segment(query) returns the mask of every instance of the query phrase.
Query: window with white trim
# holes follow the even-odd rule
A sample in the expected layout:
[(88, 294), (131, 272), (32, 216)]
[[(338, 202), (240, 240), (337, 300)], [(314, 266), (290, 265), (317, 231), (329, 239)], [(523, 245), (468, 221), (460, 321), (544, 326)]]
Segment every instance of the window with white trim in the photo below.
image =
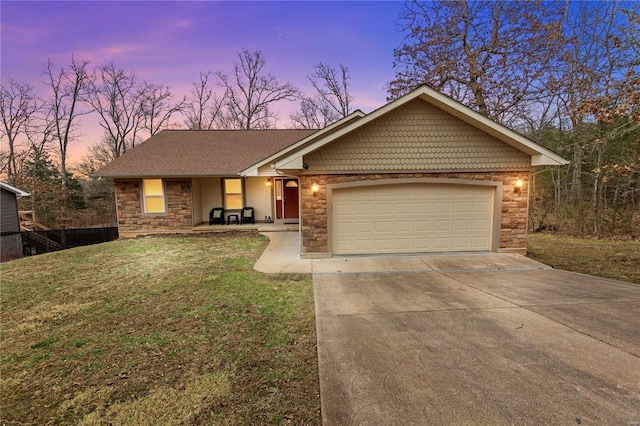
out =
[(144, 213), (166, 213), (165, 193), (164, 186), (162, 179), (143, 179), (142, 185), (143, 191), (143, 205)]
[(228, 210), (239, 210), (243, 208), (243, 187), (241, 178), (224, 178), (224, 196), (225, 208)]

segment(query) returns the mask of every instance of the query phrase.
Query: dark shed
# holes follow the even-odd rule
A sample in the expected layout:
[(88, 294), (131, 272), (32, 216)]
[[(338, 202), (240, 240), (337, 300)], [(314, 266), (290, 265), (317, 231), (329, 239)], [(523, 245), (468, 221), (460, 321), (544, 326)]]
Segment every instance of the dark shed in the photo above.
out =
[(0, 233), (1, 261), (11, 260), (22, 257), (22, 239), (20, 229), (20, 223), (18, 213), (17, 199), (26, 196), (31, 195), (6, 183), (0, 181)]

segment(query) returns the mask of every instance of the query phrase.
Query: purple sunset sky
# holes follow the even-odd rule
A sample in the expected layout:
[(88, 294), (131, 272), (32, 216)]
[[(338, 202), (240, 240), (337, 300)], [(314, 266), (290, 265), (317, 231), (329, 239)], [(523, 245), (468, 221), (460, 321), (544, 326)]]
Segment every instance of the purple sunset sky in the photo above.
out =
[[(349, 66), (352, 75), (351, 86), (356, 108), (368, 112), (386, 103), (386, 85), (393, 77), (393, 49), (399, 46), (403, 37), (396, 29), (396, 19), (404, 7), (401, 1), (249, 2), (239, 1), (214, 2), (210, 1), (120, 1), (55, 1), (43, 2), (2, 0), (0, 4), (1, 28), (1, 78), (4, 85), (9, 78), (32, 85), (43, 97), (48, 95), (41, 75), (49, 57), (57, 68), (68, 64), (72, 55), (79, 59), (90, 59), (92, 67), (112, 62), (119, 68), (135, 71), (139, 78), (153, 83), (168, 85), (177, 97), (188, 94), (191, 84), (199, 79), (199, 71), (216, 70), (229, 72), (241, 48), (262, 51), (267, 62), (267, 71), (273, 74), (282, 82), (289, 81), (310, 94), (310, 86), (306, 78), (316, 62), (325, 62), (337, 68), (340, 62)], [(74, 144), (71, 162), (79, 160), (89, 146), (102, 136), (96, 117), (86, 116), (81, 119), (78, 140)], [(288, 127), (288, 113), (298, 108), (296, 103), (286, 103), (273, 108), (280, 111), (277, 127)]]

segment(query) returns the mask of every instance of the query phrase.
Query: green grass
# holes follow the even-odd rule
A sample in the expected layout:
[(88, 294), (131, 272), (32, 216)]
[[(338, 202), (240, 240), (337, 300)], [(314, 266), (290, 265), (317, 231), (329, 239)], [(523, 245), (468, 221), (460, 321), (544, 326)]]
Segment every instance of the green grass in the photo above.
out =
[(195, 237), (173, 236), (135, 238), (27, 258), (0, 265), (2, 328), (0, 354), (1, 383), (0, 424), (222, 424), (320, 424), (313, 294), (310, 275), (270, 275), (254, 272), (253, 265), (266, 246), (267, 240), (257, 234), (215, 234)]
[(547, 234), (529, 234), (528, 256), (552, 267), (560, 269), (640, 284), (640, 240), (621, 240), (587, 239)]

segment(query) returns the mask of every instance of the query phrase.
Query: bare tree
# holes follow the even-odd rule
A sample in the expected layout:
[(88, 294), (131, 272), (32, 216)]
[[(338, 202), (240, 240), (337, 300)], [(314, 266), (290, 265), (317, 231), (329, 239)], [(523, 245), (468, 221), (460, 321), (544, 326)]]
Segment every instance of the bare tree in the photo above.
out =
[(289, 82), (280, 85), (275, 76), (264, 72), (266, 61), (260, 51), (251, 52), (244, 48), (238, 55), (239, 61), (234, 63), (231, 77), (220, 71), (215, 72), (220, 81), (220, 86), (226, 91), (225, 112), (221, 120), (221, 126), (226, 128), (249, 129), (269, 128), (273, 126), (273, 122), (277, 119), (277, 115), (270, 110), (270, 105), (281, 100), (295, 100), (300, 92)]
[(34, 153), (34, 158), (38, 158), (42, 157), (52, 143), (55, 142), (56, 127), (56, 123), (53, 117), (53, 110), (45, 105), (44, 103), (41, 111), (45, 114), (37, 117), (35, 121), (28, 126), (25, 135), (29, 143), (29, 150)]
[(293, 128), (304, 129), (321, 129), (340, 119), (330, 106), (312, 97), (303, 96), (300, 101), (300, 105), (298, 110), (290, 114), (290, 119)]
[(550, 209), (558, 222), (563, 225), (563, 231), (580, 235), (625, 231), (633, 233), (634, 226), (638, 229), (637, 212), (640, 205), (640, 135), (640, 62), (638, 58), (640, 35), (640, 16), (637, 3), (602, 2), (579, 2), (566, 6), (563, 24), (564, 43), (556, 46), (557, 60), (547, 71), (546, 81), (548, 94), (544, 104), (545, 120), (538, 125), (544, 136), (543, 143), (572, 160), (566, 168), (540, 171), (540, 183), (532, 200), (532, 211)]
[(186, 96), (178, 102), (172, 103), (173, 95), (168, 87), (150, 83), (145, 83), (143, 90), (143, 95), (141, 99), (142, 107), (143, 128), (149, 132), (151, 137), (160, 130), (171, 125), (170, 118), (177, 113), (181, 113), (186, 107)]
[(99, 80), (93, 86), (89, 94), (88, 101), (100, 117), (99, 123), (108, 136), (107, 140), (113, 145), (111, 150), (116, 158), (125, 153), (130, 148), (134, 147), (144, 126), (144, 116), (143, 103), (146, 95), (144, 86), (133, 72), (129, 73), (121, 69), (116, 68), (114, 64), (102, 65), (98, 70)]
[(322, 101), (331, 107), (341, 118), (347, 116), (350, 112), (350, 106), (354, 99), (349, 92), (349, 81), (351, 77), (348, 66), (339, 63), (339, 72), (325, 63), (319, 63), (314, 65), (315, 72), (308, 78)]
[[(575, 178), (587, 173), (591, 184), (591, 202), (593, 217), (593, 233), (597, 234), (601, 228), (604, 208), (607, 204), (607, 188), (615, 188), (616, 198), (627, 198), (634, 205), (634, 197), (628, 197), (640, 183), (640, 143), (637, 143), (640, 131), (640, 62), (636, 54), (639, 49), (640, 33), (640, 17), (638, 5), (624, 5), (617, 3), (603, 3), (594, 8), (590, 5), (581, 5), (580, 9), (587, 18), (578, 21), (579, 35), (590, 42), (581, 46), (578, 64), (578, 81), (568, 80), (573, 83), (578, 83), (572, 101), (568, 106), (571, 119), (577, 121), (573, 133), (583, 134), (582, 129), (592, 127), (594, 121), (598, 123), (596, 131), (574, 139), (579, 142), (573, 145), (574, 161), (577, 153), (589, 157), (588, 161), (582, 157), (573, 162), (572, 201), (576, 203), (581, 197), (582, 181)], [(621, 140), (635, 140), (635, 146), (620, 145)], [(632, 191), (623, 190), (625, 186)]]
[[(602, 170), (605, 154), (608, 149), (608, 138), (594, 132), (593, 120), (608, 121), (606, 110), (615, 115), (616, 87), (628, 87), (619, 83), (632, 74), (637, 67), (633, 53), (633, 33), (638, 34), (638, 24), (631, 19), (621, 27), (620, 17), (623, 16), (620, 4), (612, 2), (603, 2), (595, 3), (587, 2), (574, 5), (571, 13), (567, 13), (564, 30), (567, 42), (559, 49), (562, 65), (552, 81), (552, 89), (558, 101), (558, 112), (561, 122), (570, 135), (565, 148), (567, 155), (572, 158), (569, 200), (572, 204), (580, 203), (585, 195), (583, 185), (585, 172), (592, 173), (584, 168), (587, 163), (593, 165), (592, 170)], [(599, 192), (601, 176), (596, 173), (592, 180), (593, 188), (592, 194)], [(587, 156), (595, 158), (595, 165), (586, 160)], [(596, 199), (593, 198), (594, 210), (598, 209)]]
[(545, 89), (544, 79), (555, 57), (555, 51), (562, 39), (561, 26), (562, 4), (537, 1), (525, 2), (501, 1), (462, 1), (421, 2), (414, 1), (406, 4), (406, 10), (399, 22), (400, 30), (407, 34), (403, 45), (394, 51), (395, 61), (394, 66), (400, 68), (388, 89), (391, 98), (396, 98), (420, 84), (426, 83), (483, 114), (504, 124), (512, 123), (514, 116), (524, 115), (513, 111), (529, 106), (537, 100)]
[(185, 123), (189, 129), (196, 130), (206, 130), (213, 129), (216, 122), (219, 118), (226, 100), (226, 91), (220, 99), (213, 90), (209, 82), (212, 74), (211, 70), (206, 72), (200, 72), (200, 81), (192, 83), (190, 103), (185, 110), (186, 119)]
[[(89, 147), (88, 152), (81, 160), (82, 163), (96, 165), (96, 168), (91, 173), (108, 164), (123, 154), (117, 151), (118, 144), (113, 141), (112, 137), (108, 132), (104, 132), (103, 136), (100, 140)], [(88, 170), (88, 168), (83, 166), (83, 173), (84, 169)]]
[(303, 96), (301, 100), (300, 109), (289, 116), (295, 128), (322, 128), (348, 115), (351, 111), (351, 105), (353, 98), (349, 91), (349, 81), (351, 77), (348, 66), (339, 64), (339, 71), (325, 63), (316, 63), (314, 67), (314, 73), (307, 76), (315, 91), (314, 96)]
[(0, 111), (2, 122), (2, 128), (0, 128), (0, 136), (4, 139), (6, 136), (8, 144), (8, 150), (6, 163), (1, 169), (7, 173), (7, 178), (11, 183), (15, 174), (18, 170), (18, 163), (17, 159), (20, 142), (20, 135), (24, 136), (28, 134), (30, 124), (37, 112), (42, 108), (43, 104), (35, 95), (31, 86), (27, 84), (20, 83), (10, 78), (7, 86), (4, 85), (0, 86)]
[(90, 113), (90, 109), (83, 109), (82, 105), (87, 96), (95, 78), (88, 68), (89, 60), (77, 60), (72, 56), (69, 66), (56, 71), (52, 62), (49, 59), (44, 74), (46, 79), (45, 83), (51, 89), (52, 97), (49, 103), (51, 110), (50, 118), (53, 122), (53, 134), (58, 144), (58, 153), (60, 161), (60, 169), (61, 179), (63, 190), (66, 186), (67, 176), (67, 148), (74, 138), (74, 131), (81, 116)]

